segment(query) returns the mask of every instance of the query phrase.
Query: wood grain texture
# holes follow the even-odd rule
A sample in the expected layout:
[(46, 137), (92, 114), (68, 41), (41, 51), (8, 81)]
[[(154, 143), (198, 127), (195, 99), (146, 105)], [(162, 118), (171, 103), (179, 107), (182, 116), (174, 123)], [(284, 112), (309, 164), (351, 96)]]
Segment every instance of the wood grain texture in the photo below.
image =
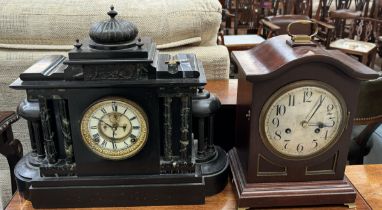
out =
[[(310, 181), (284, 182), (286, 181), (276, 182), (261, 183), (249, 182), (246, 180), (245, 173), (241, 165), (236, 148), (233, 148), (229, 153), (229, 159), (232, 173), (232, 177), (234, 184), (233, 190), (236, 198), (238, 199), (237, 204), (241, 208), (250, 206), (251, 207), (270, 207), (275, 206), (279, 207), (288, 206), (325, 205), (334, 205), (354, 202), (356, 197), (356, 192), (350, 183), (346, 178), (342, 180), (328, 180), (309, 182)], [(300, 180), (305, 180), (305, 177), (300, 177)]]
[(355, 165), (347, 167), (345, 172), (347, 176), (352, 183), (363, 197), (373, 209), (382, 209), (382, 189), (381, 191), (382, 183), (382, 164), (377, 164), (375, 165)]
[(236, 105), (237, 93), (237, 83), (238, 83), (237, 79), (231, 79), (227, 80), (210, 80), (208, 81), (206, 87), (205, 85), (205, 89), (216, 95), (220, 100), (222, 105)]
[[(317, 62), (331, 64), (338, 67), (345, 74), (351, 77), (361, 80), (375, 79), (379, 76), (371, 69), (360, 63), (343, 53), (335, 50), (328, 51), (320, 47), (306, 47), (304, 46), (293, 48), (286, 44), (286, 41), (290, 39), (288, 35), (282, 35), (269, 39), (256, 47), (246, 51), (236, 51), (232, 52), (232, 58), (238, 66), (240, 72), (242, 69), (247, 79), (251, 81), (259, 81), (271, 79), (278, 76), (283, 73), (283, 70), (287, 69), (291, 69), (304, 63)], [(271, 54), (272, 59), (269, 59)]]

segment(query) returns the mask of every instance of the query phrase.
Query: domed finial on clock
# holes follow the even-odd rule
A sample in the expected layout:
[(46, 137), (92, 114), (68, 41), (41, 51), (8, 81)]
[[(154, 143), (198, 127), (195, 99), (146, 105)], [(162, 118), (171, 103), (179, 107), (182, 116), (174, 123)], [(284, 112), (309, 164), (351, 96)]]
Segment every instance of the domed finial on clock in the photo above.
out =
[(144, 44), (141, 39), (142, 38), (138, 38), (136, 45), (137, 45), (140, 50)]
[(114, 9), (114, 5), (112, 5), (110, 6), (110, 10), (107, 14), (112, 18), (115, 18), (116, 14), (117, 16), (118, 14)]
[(137, 27), (132, 23), (128, 21), (114, 18), (119, 14), (114, 10), (114, 5), (110, 5), (110, 10), (107, 14), (111, 17), (109, 20), (98, 22), (93, 24), (89, 32), (90, 38), (96, 43), (102, 45), (115, 45), (128, 43), (133, 41), (136, 37), (138, 33)]

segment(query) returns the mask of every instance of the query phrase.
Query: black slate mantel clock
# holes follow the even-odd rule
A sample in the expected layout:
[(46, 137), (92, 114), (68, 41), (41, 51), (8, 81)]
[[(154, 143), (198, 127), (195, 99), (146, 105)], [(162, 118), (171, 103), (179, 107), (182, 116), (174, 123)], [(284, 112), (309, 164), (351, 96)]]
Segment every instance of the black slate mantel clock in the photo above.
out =
[(317, 46), (299, 46), (293, 47), (287, 43), (291, 38), (286, 35), (272, 38), (252, 50), (233, 52), (233, 58), (239, 69), (236, 124), (236, 139), (235, 146), (229, 153), (230, 164), (232, 173), (235, 193), (239, 207), (263, 207), (338, 204), (351, 203), (355, 201), (356, 192), (344, 175), (352, 125), (360, 81), (376, 78), (378, 76), (374, 71), (344, 54), (337, 51), (329, 51)]
[[(33, 206), (37, 208), (114, 206), (189, 204), (199, 204), (204, 203), (205, 196), (217, 193), (224, 188), (227, 181), (228, 160), (225, 151), (210, 144), (206, 147), (202, 147), (193, 139), (192, 130), (193, 99), (197, 97), (197, 88), (206, 84), (205, 74), (200, 61), (192, 54), (179, 54), (173, 57), (165, 54), (158, 54), (155, 43), (148, 37), (137, 38), (138, 30), (131, 22), (116, 19), (117, 12), (112, 7), (108, 14), (111, 19), (94, 24), (89, 33), (91, 39), (76, 43), (74, 49), (70, 51), (67, 58), (63, 56), (49, 56), (42, 59), (24, 72), (10, 87), (16, 89), (26, 89), (27, 99), (22, 102), (18, 108), (18, 113), (28, 121), (32, 147), (32, 152), (23, 157), (15, 169), (19, 190), (22, 196), (32, 201)], [(203, 154), (203, 159), (199, 158), (198, 154)]]

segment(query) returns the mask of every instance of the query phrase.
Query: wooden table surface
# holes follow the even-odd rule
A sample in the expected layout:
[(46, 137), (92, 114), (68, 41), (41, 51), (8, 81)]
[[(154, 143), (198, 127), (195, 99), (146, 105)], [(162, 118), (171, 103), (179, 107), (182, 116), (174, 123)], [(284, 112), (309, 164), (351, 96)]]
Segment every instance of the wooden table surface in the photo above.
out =
[[(356, 210), (371, 209), (382, 209), (382, 164), (380, 165), (354, 165), (346, 167), (346, 174), (349, 179), (354, 185), (358, 191), (356, 203)], [(111, 209), (152, 210), (163, 210), (167, 209), (186, 210), (226, 210), (235, 209), (235, 200), (231, 184), (228, 184), (223, 192), (213, 196), (207, 197), (205, 205), (194, 205), (172, 206), (156, 206), (121, 208), (90, 208), (88, 209), (107, 210)], [(31, 202), (24, 200), (17, 192), (5, 210), (28, 210), (33, 209)], [(339, 206), (304, 207), (294, 208), (276, 208), (279, 209), (294, 209), (298, 210), (309, 209), (322, 209), (331, 210), (348, 209), (348, 207), (339, 205)]]
[(372, 67), (374, 66), (375, 59), (377, 51), (377, 47), (376, 44), (367, 42), (360, 41), (349, 39), (339, 39), (335, 41), (331, 43), (330, 42), (330, 47), (334, 49), (338, 49), (342, 51), (347, 54), (360, 56), (362, 60), (360, 60), (363, 64), (368, 65)]
[(236, 105), (237, 93), (237, 88), (238, 80), (236, 79), (231, 79), (227, 80), (214, 80), (208, 81), (206, 87), (205, 85), (205, 89), (216, 95), (220, 100), (222, 105)]
[(376, 49), (376, 44), (367, 42), (354, 40), (350, 39), (338, 39), (330, 44), (330, 47), (338, 49), (346, 50), (353, 53), (368, 53), (374, 49), (375, 47)]
[(358, 191), (367, 202), (373, 209), (382, 209), (382, 164), (377, 164), (375, 165), (360, 165), (348, 166), (346, 169), (346, 174), (352, 183)]

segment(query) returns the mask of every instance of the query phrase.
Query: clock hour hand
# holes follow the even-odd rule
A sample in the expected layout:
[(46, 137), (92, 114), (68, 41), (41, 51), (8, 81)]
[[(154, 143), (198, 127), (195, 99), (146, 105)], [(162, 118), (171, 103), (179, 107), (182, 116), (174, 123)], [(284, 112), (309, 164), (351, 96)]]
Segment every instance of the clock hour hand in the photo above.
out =
[(125, 125), (120, 125), (116, 126), (119, 127), (123, 128), (124, 132), (126, 130), (127, 126), (127, 124), (123, 124)]
[(316, 122), (318, 123), (308, 123), (307, 126), (317, 126), (319, 128), (330, 127), (334, 127), (332, 125), (328, 125), (321, 122)]

